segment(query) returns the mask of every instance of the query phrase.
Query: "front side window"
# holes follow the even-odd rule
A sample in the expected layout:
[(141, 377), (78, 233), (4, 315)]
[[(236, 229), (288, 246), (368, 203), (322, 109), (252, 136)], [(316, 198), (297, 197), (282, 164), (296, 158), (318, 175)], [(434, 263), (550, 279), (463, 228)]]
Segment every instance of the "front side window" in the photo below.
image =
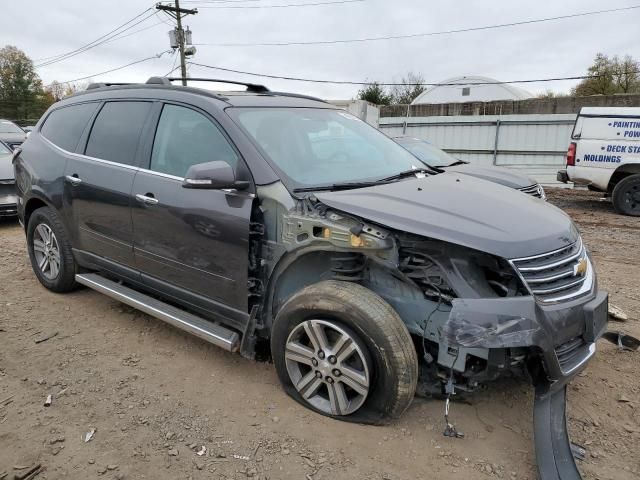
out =
[(150, 167), (151, 170), (184, 178), (189, 168), (193, 165), (215, 161), (223, 161), (229, 164), (235, 169), (238, 161), (238, 157), (235, 151), (215, 124), (205, 116), (189, 108), (166, 104), (163, 109), (157, 129), (154, 142)]
[(232, 108), (226, 110), (239, 125), (243, 128), (277, 168), (297, 187), (327, 186), (339, 183), (378, 180), (404, 171), (423, 166), (415, 157), (381, 132), (342, 110), (299, 108)]
[(55, 110), (50, 113), (40, 131), (42, 135), (54, 144), (59, 147), (70, 152), (75, 152), (76, 148), (84, 130), (99, 104), (97, 103), (85, 103), (60, 108)]
[(90, 134), (85, 153), (88, 156), (111, 161), (127, 165), (134, 165), (138, 144), (143, 126), (149, 114), (151, 106), (151, 102), (126, 102), (108, 102), (103, 106), (94, 123)]

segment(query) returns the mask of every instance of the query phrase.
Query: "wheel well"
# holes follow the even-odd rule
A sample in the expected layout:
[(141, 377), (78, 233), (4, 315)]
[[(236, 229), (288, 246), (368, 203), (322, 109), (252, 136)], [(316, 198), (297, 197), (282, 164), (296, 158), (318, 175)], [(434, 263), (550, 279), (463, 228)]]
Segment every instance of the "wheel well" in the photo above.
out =
[(611, 193), (615, 187), (620, 181), (629, 176), (636, 174), (640, 174), (640, 164), (625, 164), (617, 168), (612, 175), (608, 185), (607, 192)]
[(36, 198), (31, 198), (27, 203), (25, 207), (24, 214), (24, 221), (25, 229), (27, 228), (31, 214), (38, 208), (46, 207), (48, 205), (40, 199)]

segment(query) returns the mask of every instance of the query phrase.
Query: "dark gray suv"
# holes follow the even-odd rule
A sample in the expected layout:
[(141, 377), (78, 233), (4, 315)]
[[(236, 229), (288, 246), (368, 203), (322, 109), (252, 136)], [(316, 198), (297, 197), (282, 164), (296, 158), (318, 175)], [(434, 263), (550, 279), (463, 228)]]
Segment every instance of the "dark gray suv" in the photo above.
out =
[[(402, 414), (417, 392), (450, 395), (508, 374), (517, 374), (539, 385), (539, 398), (564, 403), (564, 385), (590, 360), (607, 321), (607, 293), (598, 290), (591, 259), (570, 217), (542, 200), (457, 172), (435, 173), (385, 135), (344, 111), (314, 98), (275, 92), (249, 83), (242, 92), (218, 92), (171, 85), (167, 79), (153, 78), (143, 85), (95, 85), (54, 105), (39, 122), (14, 159), (21, 220), (25, 226), (30, 259), (39, 282), (55, 292), (67, 292), (82, 283), (243, 356), (272, 358), (285, 390), (298, 401), (317, 412), (342, 419), (376, 423)], [(552, 436), (558, 430), (547, 420), (545, 432)], [(564, 409), (551, 420), (564, 419)]]

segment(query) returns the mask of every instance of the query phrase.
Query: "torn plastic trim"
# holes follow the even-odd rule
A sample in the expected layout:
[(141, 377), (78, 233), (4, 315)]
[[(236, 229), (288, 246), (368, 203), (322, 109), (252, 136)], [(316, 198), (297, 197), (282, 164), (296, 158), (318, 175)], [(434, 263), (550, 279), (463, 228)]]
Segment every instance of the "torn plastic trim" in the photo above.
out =
[[(457, 344), (464, 347), (503, 348), (528, 347), (540, 344), (540, 336), (546, 335), (536, 318), (535, 302), (529, 297), (510, 298), (506, 301), (481, 299), (454, 299), (449, 317), (443, 328), (443, 335), (450, 344)], [(498, 303), (501, 308), (497, 309)]]
[(546, 382), (542, 382), (535, 386), (534, 411), (534, 431), (536, 460), (539, 480), (581, 480), (582, 477), (575, 463), (573, 450), (568, 433), (566, 413), (566, 383), (551, 384)]

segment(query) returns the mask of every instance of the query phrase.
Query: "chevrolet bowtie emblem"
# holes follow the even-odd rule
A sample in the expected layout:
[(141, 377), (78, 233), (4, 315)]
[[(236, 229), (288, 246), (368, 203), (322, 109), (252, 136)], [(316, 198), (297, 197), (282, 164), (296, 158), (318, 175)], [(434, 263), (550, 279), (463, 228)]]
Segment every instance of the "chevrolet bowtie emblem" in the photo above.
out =
[(583, 276), (586, 274), (587, 270), (587, 261), (585, 258), (581, 258), (574, 266), (573, 273), (574, 276)]

